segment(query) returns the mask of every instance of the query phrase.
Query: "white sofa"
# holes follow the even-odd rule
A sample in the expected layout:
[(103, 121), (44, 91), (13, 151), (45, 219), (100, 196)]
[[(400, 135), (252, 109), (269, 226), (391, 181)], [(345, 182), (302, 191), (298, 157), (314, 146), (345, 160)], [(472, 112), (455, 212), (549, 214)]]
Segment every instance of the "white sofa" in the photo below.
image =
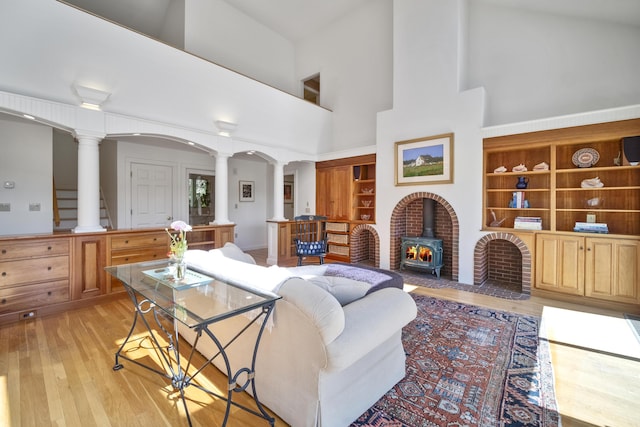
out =
[[(316, 266), (296, 268), (263, 267), (256, 265), (251, 257), (232, 244), (228, 244), (223, 248), (207, 252), (199, 250), (188, 251), (186, 258), (189, 267), (242, 286), (276, 293), (281, 296), (272, 315), (273, 324), (267, 323), (258, 352), (255, 374), (257, 393), (261, 402), (293, 427), (331, 427), (348, 426), (369, 408), (405, 375), (405, 354), (401, 339), (402, 328), (416, 317), (416, 306), (412, 297), (399, 288), (384, 288), (367, 294), (370, 284), (341, 277), (315, 276)], [(255, 323), (249, 331), (227, 349), (234, 371), (243, 366), (250, 366), (253, 344), (258, 327)], [(224, 342), (248, 321), (242, 315), (212, 325), (213, 333)], [(207, 358), (218, 352), (214, 344), (204, 339), (199, 342), (197, 349)], [(182, 324), (180, 332), (187, 341), (194, 343), (194, 333)], [(225, 373), (224, 364), (218, 356), (213, 363)]]

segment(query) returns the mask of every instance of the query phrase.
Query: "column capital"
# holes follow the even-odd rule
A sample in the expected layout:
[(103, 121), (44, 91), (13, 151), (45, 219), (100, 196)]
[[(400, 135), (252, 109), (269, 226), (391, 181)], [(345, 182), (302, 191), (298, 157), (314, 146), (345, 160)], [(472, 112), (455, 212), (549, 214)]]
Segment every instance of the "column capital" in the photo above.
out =
[(102, 132), (98, 132), (86, 130), (80, 130), (74, 129), (72, 133), (73, 137), (80, 141), (81, 140), (86, 140), (95, 141), (99, 143), (105, 138), (106, 134)]

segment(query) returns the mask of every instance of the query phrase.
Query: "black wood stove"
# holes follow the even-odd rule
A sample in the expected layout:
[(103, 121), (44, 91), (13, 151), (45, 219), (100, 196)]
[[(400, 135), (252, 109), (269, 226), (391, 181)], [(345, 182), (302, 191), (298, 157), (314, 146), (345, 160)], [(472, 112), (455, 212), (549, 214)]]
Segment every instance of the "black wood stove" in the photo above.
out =
[(429, 270), (439, 278), (441, 269), (443, 265), (443, 256), (442, 239), (437, 239), (418, 236), (416, 237), (402, 237), (402, 241), (401, 252), (402, 256), (400, 268), (411, 267), (425, 270)]
[(435, 214), (435, 200), (425, 198), (423, 201), (423, 232), (422, 236), (407, 236), (401, 238), (401, 259), (400, 268), (411, 267), (430, 271), (440, 278), (440, 271), (443, 266), (443, 241), (434, 237), (433, 229)]

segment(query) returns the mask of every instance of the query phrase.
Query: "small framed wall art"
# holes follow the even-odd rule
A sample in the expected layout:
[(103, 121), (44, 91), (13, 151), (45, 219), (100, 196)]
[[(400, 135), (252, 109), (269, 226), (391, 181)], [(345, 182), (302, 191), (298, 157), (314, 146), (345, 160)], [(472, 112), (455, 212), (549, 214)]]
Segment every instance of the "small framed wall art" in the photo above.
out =
[(255, 199), (255, 181), (239, 181), (239, 202), (253, 202)]

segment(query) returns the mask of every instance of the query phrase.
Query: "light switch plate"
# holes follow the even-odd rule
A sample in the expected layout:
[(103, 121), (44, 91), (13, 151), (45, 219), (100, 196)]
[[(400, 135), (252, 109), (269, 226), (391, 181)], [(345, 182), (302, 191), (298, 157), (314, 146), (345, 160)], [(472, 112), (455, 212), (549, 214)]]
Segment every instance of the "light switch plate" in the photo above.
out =
[(29, 211), (40, 211), (41, 209), (41, 204), (39, 203), (30, 203), (29, 206)]
[(10, 203), (0, 203), (0, 212), (9, 212), (10, 210)]

